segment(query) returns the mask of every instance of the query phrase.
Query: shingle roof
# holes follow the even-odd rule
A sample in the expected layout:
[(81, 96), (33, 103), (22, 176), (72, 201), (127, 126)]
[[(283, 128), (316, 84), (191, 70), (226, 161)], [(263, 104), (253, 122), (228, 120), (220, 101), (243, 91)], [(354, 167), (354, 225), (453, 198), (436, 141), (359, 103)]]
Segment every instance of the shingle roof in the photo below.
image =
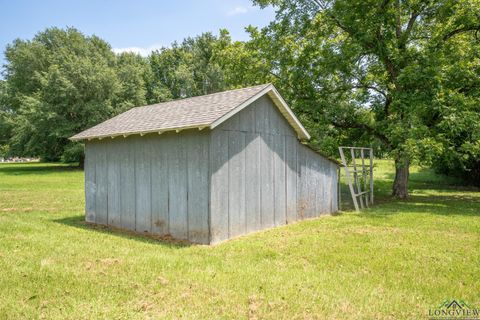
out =
[(212, 129), (263, 95), (268, 93), (281, 112), (296, 131), (301, 139), (310, 139), (309, 135), (275, 89), (271, 83), (257, 86), (200, 96), (133, 108), (74, 136), (69, 139), (74, 140), (79, 140), (147, 133), (208, 127)]

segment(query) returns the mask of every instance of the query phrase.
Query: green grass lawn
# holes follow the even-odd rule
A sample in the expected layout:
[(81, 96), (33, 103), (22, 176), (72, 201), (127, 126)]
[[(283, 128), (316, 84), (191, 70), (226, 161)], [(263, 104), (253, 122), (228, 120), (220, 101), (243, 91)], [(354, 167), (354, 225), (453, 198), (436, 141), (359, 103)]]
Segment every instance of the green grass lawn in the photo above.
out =
[(348, 212), (252, 234), (215, 246), (190, 246), (167, 243), (88, 226), (83, 223), (83, 171), (56, 164), (0, 164), (0, 318), (90, 319), (170, 318), (371, 319), (425, 319), (429, 309), (437, 306), (447, 299), (461, 299), (474, 306), (480, 306), (480, 192), (476, 189), (455, 186), (455, 182), (434, 174), (428, 169), (413, 168), (411, 178), (411, 198), (407, 201), (391, 201), (388, 196), (392, 179), (392, 162), (378, 160), (375, 172), (378, 205), (361, 213)]

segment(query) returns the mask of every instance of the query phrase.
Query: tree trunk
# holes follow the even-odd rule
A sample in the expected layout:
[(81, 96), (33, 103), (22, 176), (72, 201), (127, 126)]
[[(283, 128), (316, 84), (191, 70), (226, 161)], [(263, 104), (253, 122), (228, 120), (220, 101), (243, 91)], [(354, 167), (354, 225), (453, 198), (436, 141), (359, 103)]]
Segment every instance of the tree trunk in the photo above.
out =
[(408, 196), (408, 191), (409, 169), (409, 161), (405, 160), (395, 159), (395, 165), (396, 169), (394, 182), (393, 187), (392, 196), (402, 199), (406, 199)]

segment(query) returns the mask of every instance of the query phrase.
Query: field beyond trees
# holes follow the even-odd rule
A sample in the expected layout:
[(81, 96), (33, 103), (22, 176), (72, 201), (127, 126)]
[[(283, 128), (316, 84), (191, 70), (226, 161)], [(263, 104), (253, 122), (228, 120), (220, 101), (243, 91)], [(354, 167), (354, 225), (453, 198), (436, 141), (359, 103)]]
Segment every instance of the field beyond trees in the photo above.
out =
[(162, 242), (144, 237), (89, 226), (84, 223), (83, 171), (59, 164), (0, 164), (0, 318), (90, 319), (95, 318), (131, 319), (136, 318), (190, 318), (353, 319), (425, 319), (429, 311), (448, 299), (462, 300), (473, 306), (480, 306), (480, 192), (476, 189), (457, 186), (456, 182), (435, 174), (430, 169), (412, 168), (410, 189), (411, 195), (408, 200), (392, 200), (389, 195), (395, 169), (392, 161), (376, 161), (375, 176), (376, 206), (361, 213), (345, 211), (337, 215), (302, 222), (249, 235), (214, 246), (186, 245)]

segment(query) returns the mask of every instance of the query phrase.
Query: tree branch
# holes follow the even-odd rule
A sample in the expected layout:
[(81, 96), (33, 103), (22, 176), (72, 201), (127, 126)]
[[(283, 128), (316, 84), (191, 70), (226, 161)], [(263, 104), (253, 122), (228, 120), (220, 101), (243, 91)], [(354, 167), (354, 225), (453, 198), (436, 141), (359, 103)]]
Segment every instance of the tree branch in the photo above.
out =
[(388, 117), (388, 116), (390, 112), (390, 106), (392, 102), (392, 98), (391, 95), (387, 95), (385, 101), (384, 105), (384, 109), (386, 117)]
[(368, 132), (372, 135), (376, 137), (381, 141), (391, 148), (392, 146), (387, 137), (383, 134), (378, 132), (372, 128), (364, 124), (352, 123), (342, 123), (336, 122), (332, 120), (331, 122), (335, 127), (345, 129), (362, 129)]
[[(332, 19), (335, 24), (341, 29), (345, 32), (349, 34), (351, 37), (355, 38), (355, 32), (351, 29), (346, 26), (335, 16), (332, 13), (328, 12), (327, 8), (324, 6), (320, 0), (310, 0), (315, 4), (331, 19)], [(384, 2), (388, 2), (387, 0)]]
[(380, 10), (384, 10), (387, 6), (389, 4), (390, 0), (384, 0), (380, 6)]
[(419, 13), (414, 11), (411, 15), (409, 20), (407, 24), (406, 31), (405, 29), (404, 35), (408, 36), (412, 29), (416, 20), (419, 15)]
[(396, 24), (395, 28), (396, 30), (396, 36), (398, 40), (400, 40), (402, 36), (401, 21), (401, 14), (400, 1), (398, 0), (396, 0), (395, 6), (396, 8), (396, 18), (395, 16)]
[(374, 86), (365, 85), (359, 84), (360, 85), (355, 85), (351, 86), (354, 88), (361, 89), (370, 89), (382, 95), (385, 99), (387, 98), (387, 94), (378, 88)]
[(451, 31), (442, 37), (443, 41), (446, 41), (456, 35), (459, 34), (471, 31), (480, 31), (480, 25), (475, 25), (471, 26), (465, 26), (461, 28), (456, 29)]
[(405, 30), (401, 35), (400, 39), (399, 40), (399, 46), (398, 44), (399, 49), (405, 49), (408, 38), (413, 28), (417, 18), (419, 15), (419, 13), (414, 11), (411, 15), (407, 24), (407, 26)]

